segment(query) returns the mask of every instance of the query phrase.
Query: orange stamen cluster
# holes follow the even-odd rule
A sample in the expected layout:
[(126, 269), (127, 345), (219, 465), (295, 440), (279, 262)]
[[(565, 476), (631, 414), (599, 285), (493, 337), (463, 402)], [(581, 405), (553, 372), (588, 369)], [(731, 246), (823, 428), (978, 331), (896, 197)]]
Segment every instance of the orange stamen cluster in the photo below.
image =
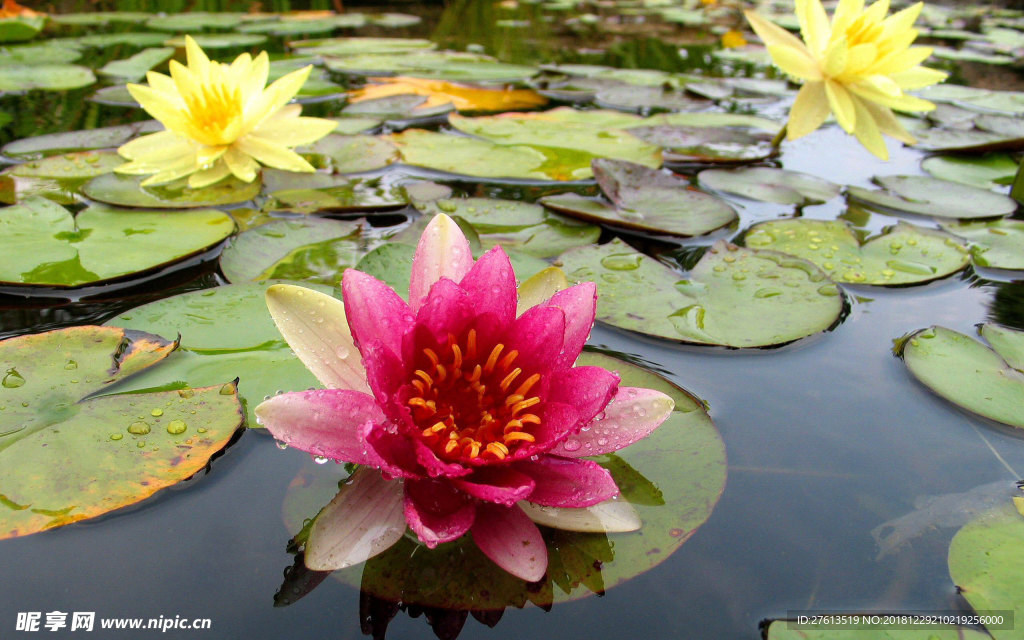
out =
[(407, 401), (422, 438), (442, 459), (450, 461), (503, 460), (524, 444), (535, 442), (535, 437), (531, 432), (541, 421), (540, 416), (527, 411), (541, 402), (541, 397), (529, 394), (541, 379), (540, 373), (526, 375), (521, 367), (515, 366), (519, 353), (515, 350), (506, 351), (505, 344), (499, 343), (488, 349), (478, 349), (476, 330), (470, 328), (462, 344), (451, 334), (440, 354), (430, 347), (421, 350), (423, 367), (416, 369), (410, 383), (415, 392)]

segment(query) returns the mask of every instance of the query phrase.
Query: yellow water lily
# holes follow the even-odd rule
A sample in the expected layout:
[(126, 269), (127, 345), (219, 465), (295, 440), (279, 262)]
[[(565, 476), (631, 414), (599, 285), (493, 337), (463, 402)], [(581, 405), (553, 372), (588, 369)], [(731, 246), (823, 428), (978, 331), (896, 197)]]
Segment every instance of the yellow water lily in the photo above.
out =
[(247, 53), (240, 54), (230, 65), (211, 61), (191, 36), (186, 36), (187, 66), (171, 60), (169, 76), (153, 72), (147, 73), (148, 85), (127, 84), (128, 90), (145, 110), (164, 125), (165, 130), (132, 140), (118, 149), (119, 155), (131, 161), (114, 169), (118, 173), (136, 175), (155, 174), (141, 182), (143, 186), (164, 184), (188, 176), (189, 187), (200, 188), (211, 185), (231, 175), (247, 183), (255, 180), (260, 165), (298, 172), (314, 172), (314, 167), (289, 148), (312, 143), (335, 130), (336, 123), (329, 120), (300, 116), (301, 106), (287, 104), (300, 89), (310, 74), (311, 66), (289, 73), (268, 86), (269, 59), (265, 51), (254, 59)]
[(753, 29), (764, 42), (775, 64), (784, 72), (803, 84), (792, 107), (787, 128), (787, 138), (793, 140), (817, 129), (831, 111), (843, 130), (854, 135), (873, 154), (883, 159), (889, 159), (882, 133), (911, 145), (916, 141), (899, 123), (891, 110), (914, 112), (934, 110), (933, 103), (905, 93), (943, 81), (948, 74), (919, 65), (933, 53), (930, 47), (910, 46), (918, 34), (913, 25), (924, 5), (920, 2), (888, 17), (889, 0), (878, 0), (865, 10), (863, 0), (840, 0), (830, 22), (819, 0), (796, 0), (796, 11), (803, 41), (752, 11), (744, 12)]

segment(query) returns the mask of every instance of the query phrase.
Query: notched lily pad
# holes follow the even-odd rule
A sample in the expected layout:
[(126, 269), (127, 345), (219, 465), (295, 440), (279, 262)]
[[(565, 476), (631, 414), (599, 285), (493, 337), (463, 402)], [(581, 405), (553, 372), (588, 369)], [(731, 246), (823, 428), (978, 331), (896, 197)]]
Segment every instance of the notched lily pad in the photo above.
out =
[(697, 177), (703, 187), (766, 202), (802, 206), (824, 202), (838, 196), (840, 186), (818, 177), (798, 172), (768, 167), (752, 167), (732, 170), (710, 169), (700, 172)]
[[(1024, 414), (1020, 409), (1024, 404), (1024, 374), (998, 353), (970, 337), (946, 328), (934, 326), (911, 333), (897, 341), (896, 354), (901, 357), (914, 377), (941, 397), (969, 411), (1001, 423), (1024, 429)], [(1012, 360), (1024, 347), (1024, 332), (1002, 329), (996, 339), (1001, 351), (1009, 353)]]
[(759, 251), (741, 248), (721, 241), (709, 249), (684, 280), (681, 274), (636, 251), (618, 239), (606, 244), (571, 250), (559, 258), (571, 280), (593, 280), (598, 286), (598, 320), (621, 328), (679, 341), (741, 348), (780, 345), (829, 329), (838, 321), (845, 302), (838, 288), (818, 267), (808, 261), (772, 251)]
[(753, 226), (745, 235), (745, 244), (750, 248), (775, 250), (809, 260), (825, 271), (837, 282), (877, 285), (902, 285), (923, 283), (947, 276), (966, 267), (969, 257), (966, 248), (952, 235), (902, 222), (888, 228), (880, 235), (865, 239), (846, 222), (838, 220), (789, 219), (764, 222)]
[(4, 261), (0, 264), (0, 283), (7, 285), (26, 285), (56, 287), (74, 287), (99, 283), (154, 269), (180, 260), (215, 245), (232, 234), (235, 228), (233, 220), (222, 212), (210, 209), (185, 212), (117, 210), (99, 205), (87, 208), (74, 217), (61, 206), (39, 198), (0, 210), (0, 240), (6, 248)]
[(689, 188), (688, 182), (671, 174), (632, 163), (606, 159), (597, 159), (592, 162), (592, 170), (602, 190), (613, 204), (573, 194), (566, 194), (542, 197), (540, 201), (544, 206), (585, 220), (633, 230), (684, 237), (702, 235), (729, 224), (739, 218), (734, 209), (719, 198)]
[(99, 176), (83, 186), (82, 193), (88, 198), (109, 204), (126, 207), (181, 209), (226, 205), (249, 201), (256, 197), (260, 192), (261, 182), (257, 179), (250, 183), (243, 182), (232, 176), (213, 185), (199, 189), (188, 188), (188, 179), (184, 178), (166, 185), (142, 188), (140, 184), (147, 176), (127, 176), (110, 173)]
[(966, 185), (924, 176), (876, 176), (872, 180), (883, 189), (878, 192), (851, 185), (847, 188), (849, 197), (865, 203), (889, 209), (933, 217), (966, 219), (1004, 216), (1015, 212), (1018, 204), (1009, 197)]
[(386, 139), (362, 135), (349, 136), (336, 134), (331, 134), (314, 143), (295, 149), (318, 169), (328, 169), (336, 173), (356, 173), (376, 170), (395, 162), (399, 156), (397, 148)]
[(210, 457), (222, 449), (242, 422), (241, 408), (232, 382), (179, 392), (95, 397), (129, 375), (148, 369), (166, 358), (177, 345), (154, 335), (114, 328), (84, 326), (19, 337), (0, 342), (0, 463), (5, 471), (0, 482), (0, 538), (19, 537), (86, 519), (141, 501), (161, 489), (186, 479), (207, 466)]
[(634, 127), (627, 129), (629, 133), (647, 142), (664, 147), (664, 161), (669, 164), (710, 163), (744, 163), (762, 160), (776, 154), (778, 150), (771, 146), (771, 136), (763, 133), (749, 132), (736, 128), (669, 125)]
[(1024, 270), (1024, 221), (1013, 219), (1001, 219), (996, 221), (986, 222), (971, 222), (942, 224), (943, 229), (970, 242), (970, 251), (973, 262), (980, 267), (999, 269)]

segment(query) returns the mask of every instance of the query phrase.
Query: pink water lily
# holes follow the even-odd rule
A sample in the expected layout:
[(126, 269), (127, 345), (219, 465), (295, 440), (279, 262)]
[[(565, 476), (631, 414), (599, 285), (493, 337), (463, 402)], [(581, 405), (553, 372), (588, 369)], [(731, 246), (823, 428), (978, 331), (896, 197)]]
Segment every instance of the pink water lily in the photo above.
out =
[(574, 366), (593, 324), (596, 310), (596, 285), (587, 282), (559, 291), (522, 311), (509, 257), (497, 247), (474, 262), (466, 239), (452, 219), (440, 214), (427, 226), (414, 257), (408, 303), (384, 283), (352, 268), (345, 272), (342, 285), (344, 303), (313, 291), (287, 285), (273, 285), (266, 294), (271, 313), (289, 344), (327, 389), (281, 394), (259, 405), (255, 413), (276, 439), (316, 456), (363, 465), (315, 522), (306, 550), (306, 564), (315, 569), (336, 569), (363, 561), (396, 543), (408, 527), (428, 548), (469, 534), (484, 554), (509, 573), (528, 581), (540, 580), (547, 568), (547, 551), (536, 523), (592, 530), (631, 530), (639, 527), (639, 518), (614, 497), (620, 492), (608, 471), (584, 457), (615, 451), (651, 433), (673, 410), (673, 400), (658, 391), (620, 386), (617, 374), (595, 366)]

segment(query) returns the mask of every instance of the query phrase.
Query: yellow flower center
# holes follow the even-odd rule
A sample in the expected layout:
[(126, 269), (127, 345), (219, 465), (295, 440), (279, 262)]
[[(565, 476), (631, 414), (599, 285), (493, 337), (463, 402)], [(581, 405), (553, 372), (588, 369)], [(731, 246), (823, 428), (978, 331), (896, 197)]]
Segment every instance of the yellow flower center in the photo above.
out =
[(416, 394), (407, 400), (423, 441), (443, 460), (464, 462), (478, 459), (503, 460), (525, 444), (536, 441), (532, 432), (541, 422), (541, 417), (527, 410), (542, 402), (541, 397), (529, 393), (541, 379), (539, 372), (528, 375), (515, 363), (520, 353), (515, 350), (507, 351), (504, 344), (498, 343), (489, 350), (478, 350), (476, 330), (470, 329), (461, 343), (451, 334), (440, 354), (429, 348), (421, 349), (420, 368), (416, 369), (410, 383)]
[(244, 107), (239, 86), (230, 87), (223, 83), (212, 83), (198, 86), (200, 91), (183, 96), (192, 124), (210, 138), (208, 144), (231, 144), (237, 134), (237, 123), (241, 120)]

